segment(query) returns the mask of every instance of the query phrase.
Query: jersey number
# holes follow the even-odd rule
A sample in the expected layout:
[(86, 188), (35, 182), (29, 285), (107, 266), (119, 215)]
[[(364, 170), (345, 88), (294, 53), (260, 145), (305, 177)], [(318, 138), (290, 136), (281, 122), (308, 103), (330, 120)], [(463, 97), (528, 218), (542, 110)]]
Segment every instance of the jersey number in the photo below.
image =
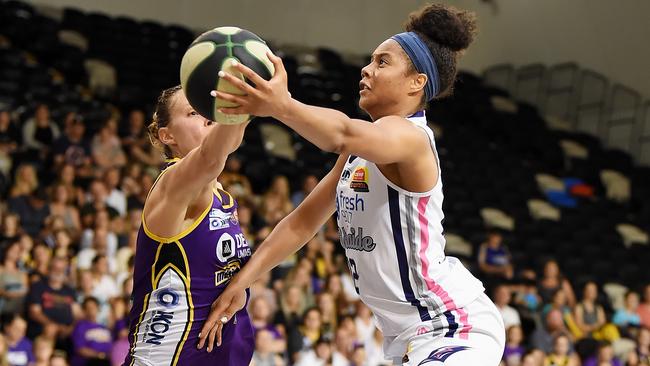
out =
[(350, 258), (348, 258), (349, 266), (350, 271), (351, 271), (354, 284), (357, 294), (360, 294), (358, 284), (359, 276), (357, 272), (357, 269), (356, 264), (354, 260)]

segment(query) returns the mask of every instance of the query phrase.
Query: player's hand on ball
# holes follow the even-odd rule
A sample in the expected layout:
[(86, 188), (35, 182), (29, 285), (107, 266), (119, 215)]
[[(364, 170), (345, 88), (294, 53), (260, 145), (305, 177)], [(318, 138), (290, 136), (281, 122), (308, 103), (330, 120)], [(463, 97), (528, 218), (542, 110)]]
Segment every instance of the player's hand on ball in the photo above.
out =
[(256, 86), (252, 86), (245, 81), (223, 71), (219, 72), (219, 77), (223, 78), (246, 94), (244, 95), (238, 95), (221, 92), (215, 90), (211, 92), (212, 96), (237, 104), (239, 107), (225, 108), (220, 108), (219, 111), (225, 114), (248, 114), (256, 116), (278, 116), (289, 102), (291, 97), (288, 91), (287, 74), (281, 59), (268, 51), (267, 55), (270, 61), (274, 64), (275, 70), (274, 76), (268, 81), (264, 79), (252, 70), (240, 62), (233, 66)]
[(203, 326), (199, 336), (198, 349), (202, 349), (205, 345), (207, 339), (207, 351), (211, 352), (214, 347), (215, 339), (217, 347), (221, 345), (223, 328), (228, 321), (231, 321), (235, 313), (244, 308), (246, 301), (246, 291), (234, 288), (227, 287), (221, 295), (213, 302), (210, 313)]

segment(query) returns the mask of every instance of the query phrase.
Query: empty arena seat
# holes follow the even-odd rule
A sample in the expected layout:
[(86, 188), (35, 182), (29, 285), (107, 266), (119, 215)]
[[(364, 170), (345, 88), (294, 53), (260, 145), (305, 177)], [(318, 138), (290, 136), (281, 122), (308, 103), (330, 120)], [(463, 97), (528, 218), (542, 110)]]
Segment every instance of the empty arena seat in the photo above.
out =
[(633, 244), (637, 244), (648, 245), (649, 240), (648, 233), (644, 231), (638, 227), (634, 225), (626, 223), (622, 223), (617, 225), (616, 226), (616, 230), (622, 238), (625, 246), (629, 248)]
[(601, 171), (600, 175), (602, 183), (606, 189), (606, 195), (608, 199), (618, 202), (625, 202), (630, 200), (630, 180), (620, 172), (612, 170), (606, 169)]

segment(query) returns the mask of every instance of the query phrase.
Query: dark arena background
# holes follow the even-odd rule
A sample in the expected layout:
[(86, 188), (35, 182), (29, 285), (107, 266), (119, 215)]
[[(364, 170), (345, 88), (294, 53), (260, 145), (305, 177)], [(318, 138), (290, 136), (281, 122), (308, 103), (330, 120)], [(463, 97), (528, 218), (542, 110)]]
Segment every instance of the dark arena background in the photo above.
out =
[[(179, 84), (179, 64), (188, 45), (204, 30), (229, 25), (249, 29), (263, 38), (286, 65), (291, 95), (300, 102), (338, 109), (353, 118), (369, 119), (357, 106), (361, 70), (375, 46), (398, 31), (409, 13), (427, 4), (423, 1), (370, 0), (188, 1), (162, 0), (37, 0), (25, 2), (0, 0), (0, 365), (121, 365), (129, 350), (128, 325), (135, 245), (145, 199), (163, 163), (161, 152), (152, 146), (146, 132), (160, 90)], [(436, 137), (444, 184), (446, 254), (460, 259), (483, 284), (503, 316), (507, 337), (502, 366), (616, 365), (650, 365), (650, 51), (650, 2), (639, 0), (449, 0), (448, 4), (477, 13), (479, 35), (463, 56), (453, 96), (431, 103), (426, 115)], [(248, 310), (256, 330), (255, 365), (384, 365), (381, 332), (376, 329), (370, 310), (359, 301), (341, 245), (334, 217), (310, 242), (253, 285)], [(252, 251), (309, 193), (337, 160), (272, 118), (256, 118), (246, 129), (243, 145), (230, 156), (219, 182), (237, 199), (239, 222)]]

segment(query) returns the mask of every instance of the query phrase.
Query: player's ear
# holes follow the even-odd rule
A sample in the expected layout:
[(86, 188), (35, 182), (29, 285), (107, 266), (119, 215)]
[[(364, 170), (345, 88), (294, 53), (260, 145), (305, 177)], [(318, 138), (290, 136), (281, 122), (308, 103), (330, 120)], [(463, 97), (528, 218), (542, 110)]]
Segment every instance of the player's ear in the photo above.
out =
[(428, 79), (427, 75), (422, 73), (418, 73), (411, 79), (410, 88), (411, 93), (416, 93), (423, 89), (426, 85)]
[(176, 145), (176, 142), (174, 137), (171, 131), (168, 127), (160, 127), (158, 131), (158, 137), (161, 142), (166, 145), (171, 146)]

